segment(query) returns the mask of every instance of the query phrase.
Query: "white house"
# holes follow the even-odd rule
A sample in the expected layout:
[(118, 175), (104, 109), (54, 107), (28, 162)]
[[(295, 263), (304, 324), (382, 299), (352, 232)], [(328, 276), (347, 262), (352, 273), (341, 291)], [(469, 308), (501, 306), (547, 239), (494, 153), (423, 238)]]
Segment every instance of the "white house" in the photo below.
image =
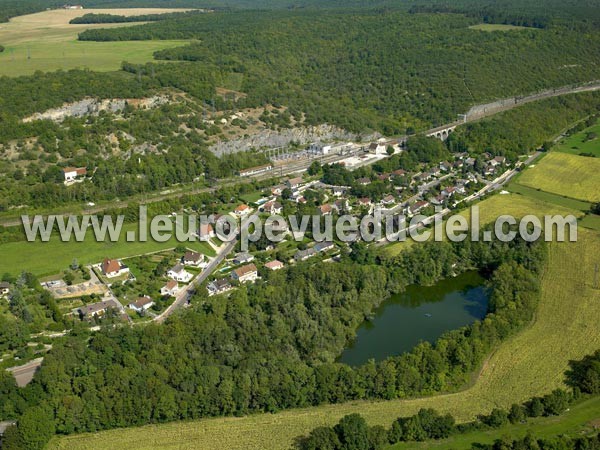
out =
[(170, 280), (161, 288), (161, 292), (160, 290), (162, 296), (175, 296), (179, 290), (179, 285), (177, 281), (175, 280)]
[(200, 223), (200, 225), (197, 233), (198, 237), (201, 241), (207, 241), (212, 238), (215, 238), (216, 236), (213, 226), (209, 223)]
[(223, 278), (223, 279), (214, 280), (207, 285), (207, 289), (209, 296), (221, 294), (230, 290), (234, 288), (232, 286), (228, 280)]
[(308, 149), (308, 153), (314, 155), (328, 155), (331, 151), (333, 146), (329, 145), (325, 145), (321, 143), (311, 143)]
[(105, 258), (101, 265), (101, 269), (104, 276), (108, 278), (114, 278), (129, 273), (129, 268), (121, 263), (119, 260)]
[(241, 253), (236, 254), (233, 260), (233, 263), (237, 265), (241, 264), (245, 264), (250, 262), (254, 260), (255, 259), (253, 255), (249, 253), (245, 252), (241, 252)]
[(249, 264), (234, 270), (231, 274), (232, 279), (242, 283), (250, 282), (254, 282), (258, 277), (257, 267), (253, 264)]
[(137, 299), (136, 301), (129, 304), (128, 307), (133, 310), (139, 313), (141, 313), (147, 310), (154, 305), (154, 301), (149, 297), (148, 296), (144, 296)]
[(87, 169), (84, 167), (75, 168), (77, 167), (67, 167), (63, 169), (64, 180), (65, 184), (69, 184), (80, 180), (85, 177), (87, 173)]
[(302, 177), (295, 177), (297, 178), (293, 178), (286, 181), (286, 186), (290, 189), (295, 190), (293, 189), (297, 189), (300, 187), (304, 184), (303, 181)]
[(265, 263), (265, 268), (270, 269), (268, 270), (274, 271), (279, 270), (284, 268), (284, 264), (280, 261), (276, 260), (275, 260)]
[(266, 213), (273, 215), (280, 215), (283, 209), (282, 205), (279, 202), (275, 201), (270, 201), (266, 203), (265, 203), (263, 207), (263, 211)]
[(242, 204), (235, 209), (234, 212), (235, 215), (241, 217), (246, 215), (250, 213), (251, 212), (251, 208), (248, 205)]
[(10, 292), (10, 284), (7, 282), (0, 282), (0, 297), (6, 297)]
[(185, 254), (182, 258), (183, 265), (195, 267), (199, 267), (203, 264), (204, 260), (204, 255), (196, 252), (190, 251), (189, 251), (185, 253)]
[(179, 282), (188, 283), (194, 276), (185, 270), (183, 265), (178, 264), (172, 268), (167, 272), (167, 276), (172, 279)]

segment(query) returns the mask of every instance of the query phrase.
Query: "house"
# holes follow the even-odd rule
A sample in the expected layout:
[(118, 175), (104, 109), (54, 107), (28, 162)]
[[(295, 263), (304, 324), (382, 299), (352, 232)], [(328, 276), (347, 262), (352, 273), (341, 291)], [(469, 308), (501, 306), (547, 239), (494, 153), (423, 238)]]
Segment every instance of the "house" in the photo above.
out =
[(10, 284), (7, 282), (0, 282), (0, 297), (5, 297), (9, 295), (10, 291)]
[(402, 169), (400, 169), (393, 171), (392, 174), (393, 177), (402, 177), (406, 175), (406, 171)]
[(464, 160), (464, 164), (468, 166), (474, 166), (476, 159), (471, 157), (468, 158)]
[(386, 154), (387, 147), (386, 147), (385, 143), (381, 142), (376, 142), (378, 143), (372, 143), (370, 144), (368, 149), (369, 153), (375, 154), (376, 155), (381, 155)]
[(394, 204), (396, 201), (395, 197), (391, 194), (386, 196), (381, 200), (381, 204), (387, 206)]
[(175, 280), (169, 280), (166, 284), (166, 285), (162, 287), (160, 292), (162, 296), (175, 296), (179, 290), (179, 285), (177, 281)]
[(303, 181), (302, 177), (295, 177), (297, 178), (293, 178), (286, 181), (286, 186), (290, 189), (294, 190), (299, 188), (300, 187), (304, 184)]
[(263, 266), (266, 268), (272, 271), (274, 271), (279, 270), (284, 268), (284, 264), (281, 261), (275, 260), (268, 262)]
[(204, 255), (196, 252), (190, 251), (189, 251), (185, 253), (185, 254), (182, 258), (182, 260), (183, 264), (187, 266), (200, 267), (204, 261)]
[(284, 189), (286, 189), (286, 185), (279, 185), (272, 187), (271, 190), (272, 195), (277, 196), (283, 195), (282, 194)]
[(314, 248), (310, 248), (305, 250), (300, 250), (294, 255), (294, 259), (296, 262), (305, 261), (314, 256), (318, 253), (316, 251)]
[(315, 251), (319, 252), (320, 253), (328, 251), (334, 249), (335, 247), (334, 243), (329, 241), (323, 241), (325, 242), (320, 242), (318, 243), (313, 247)]
[(147, 310), (154, 305), (154, 301), (149, 297), (148, 296), (144, 296), (139, 298), (135, 301), (129, 304), (128, 307), (129, 308), (139, 313), (142, 313)]
[(346, 187), (338, 186), (334, 186), (332, 190), (333, 196), (338, 197), (344, 196), (347, 190), (347, 188)]
[(129, 268), (121, 263), (119, 260), (105, 258), (101, 265), (101, 269), (104, 276), (108, 278), (114, 278), (129, 273)]
[(409, 207), (409, 212), (412, 214), (416, 214), (422, 210), (423, 209), (429, 206), (429, 202), (425, 201), (420, 201), (415, 203)]
[(110, 310), (114, 310), (116, 311), (120, 309), (118, 305), (113, 299), (86, 305), (81, 307), (77, 310), (82, 320), (90, 320), (96, 317), (101, 317), (106, 314)]
[(329, 204), (326, 204), (319, 206), (319, 212), (321, 216), (331, 215), (333, 210), (332, 206)]
[(443, 196), (448, 198), (454, 195), (456, 188), (451, 186), (443, 190), (441, 193)]
[(352, 210), (347, 199), (339, 199), (334, 202), (333, 207), (339, 215), (340, 214), (344, 212), (348, 212)]
[(281, 213), (283, 209), (282, 205), (279, 202), (275, 201), (270, 201), (266, 203), (265, 203), (263, 207), (264, 212), (272, 215), (276, 215), (281, 214)]
[(185, 270), (183, 264), (178, 264), (173, 267), (167, 272), (167, 276), (172, 279), (179, 282), (188, 283), (194, 276)]
[(64, 183), (69, 184), (77, 181), (81, 181), (85, 177), (87, 173), (87, 169), (84, 167), (67, 167), (63, 169)]
[(250, 207), (248, 205), (244, 204), (242, 204), (235, 209), (234, 212), (235, 215), (241, 217), (246, 215), (250, 213), (251, 211)]
[(223, 278), (223, 279), (214, 280), (207, 285), (207, 289), (209, 296), (221, 294), (233, 289), (232, 285), (230, 283), (227, 279)]
[(382, 173), (382, 174), (377, 175), (377, 179), (380, 181), (389, 181), (391, 177), (390, 174), (386, 173)]
[(497, 156), (494, 158), (487, 162), (492, 166), (495, 167), (506, 164), (506, 158), (502, 156)]
[(232, 279), (241, 283), (254, 282), (258, 277), (257, 267), (253, 264), (249, 264), (234, 270), (231, 274)]
[(450, 171), (452, 169), (452, 165), (446, 161), (442, 161), (444, 162), (440, 162), (439, 167), (440, 170), (446, 172)]
[(254, 260), (255, 259), (253, 255), (249, 253), (245, 252), (241, 252), (241, 253), (236, 254), (232, 262), (236, 265), (245, 264), (250, 262)]
[(442, 205), (446, 198), (441, 194), (440, 194), (435, 197), (431, 199), (430, 200), (431, 204), (435, 205), (437, 206)]
[(212, 225), (213, 224), (207, 223), (200, 223), (200, 225), (197, 233), (198, 237), (201, 241), (207, 241), (211, 239), (216, 237), (216, 234)]
[(360, 177), (357, 181), (358, 184), (361, 185), (365, 186), (370, 184), (371, 182), (371, 180), (369, 178), (365, 177), (361, 178)]

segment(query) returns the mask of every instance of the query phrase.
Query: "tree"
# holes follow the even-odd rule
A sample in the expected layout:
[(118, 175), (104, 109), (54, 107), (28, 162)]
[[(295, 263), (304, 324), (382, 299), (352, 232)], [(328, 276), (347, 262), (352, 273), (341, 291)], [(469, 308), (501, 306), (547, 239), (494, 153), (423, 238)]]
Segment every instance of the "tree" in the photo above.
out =
[(598, 203), (593, 204), (590, 210), (591, 213), (593, 214), (600, 215), (600, 202)]
[(503, 410), (498, 408), (494, 408), (490, 414), (491, 415), (481, 417), (481, 421), (487, 425), (491, 427), (496, 428), (500, 427), (508, 423), (508, 414)]
[(330, 427), (318, 427), (311, 431), (308, 437), (300, 440), (299, 447), (302, 450), (336, 450), (340, 448), (341, 444), (335, 431)]
[(319, 161), (315, 160), (316, 161), (313, 161), (307, 170), (307, 173), (311, 176), (313, 176), (319, 174), (321, 171), (321, 165)]
[(44, 405), (30, 408), (20, 417), (18, 424), (18, 430), (23, 447), (29, 450), (42, 450), (55, 432), (55, 422), (54, 424), (52, 409)]
[(358, 414), (351, 414), (342, 418), (338, 424), (334, 428), (340, 442), (340, 450), (369, 450), (369, 430), (365, 420)]
[(519, 423), (523, 422), (526, 418), (526, 412), (525, 408), (521, 405), (517, 404), (513, 404), (510, 409), (508, 416), (509, 421), (513, 424)]
[(395, 152), (394, 148), (390, 145), (388, 145), (386, 149), (386, 153), (390, 156), (394, 154)]

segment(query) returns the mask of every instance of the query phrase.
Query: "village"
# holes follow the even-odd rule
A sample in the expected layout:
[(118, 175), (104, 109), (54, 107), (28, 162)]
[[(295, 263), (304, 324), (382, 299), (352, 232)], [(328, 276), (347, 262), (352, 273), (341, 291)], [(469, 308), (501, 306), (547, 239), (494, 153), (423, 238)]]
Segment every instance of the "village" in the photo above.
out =
[[(313, 264), (319, 261), (335, 262), (352, 251), (350, 243), (333, 241), (315, 242), (310, 231), (298, 238), (287, 226), (280, 230), (285, 238), (276, 244), (263, 239), (251, 244), (249, 251), (241, 251), (239, 242), (228, 243), (220, 241), (215, 232), (214, 223), (225, 214), (238, 220), (256, 214), (265, 219), (273, 215), (291, 216), (316, 215), (320, 217), (350, 215), (359, 218), (377, 213), (389, 219), (402, 215), (409, 219), (416, 215), (427, 217), (419, 226), (427, 226), (437, 211), (450, 211), (499, 188), (517, 172), (524, 161), (508, 161), (505, 157), (486, 154), (472, 156), (465, 152), (453, 153), (451, 159), (428, 164), (420, 163), (417, 170), (404, 170), (402, 154), (407, 151), (399, 142), (382, 140), (361, 147), (355, 144), (311, 143), (302, 154), (312, 161), (308, 169), (286, 177), (270, 187), (239, 198), (237, 205), (229, 211), (209, 216), (210, 223), (199, 223), (194, 236), (203, 244), (202, 251), (194, 250), (182, 244), (170, 250), (118, 259), (107, 255), (104, 259), (86, 267), (79, 267), (75, 262), (64, 274), (40, 279), (42, 287), (61, 303), (70, 305), (70, 314), (73, 319), (94, 327), (106, 322), (124, 321), (134, 324), (161, 322), (178, 308), (187, 306), (194, 293), (207, 296), (226, 294), (244, 284), (267, 281), (270, 273), (292, 264)], [(63, 170), (65, 185), (80, 182), (88, 175), (85, 168), (68, 167)], [(272, 164), (240, 171), (239, 177), (255, 176), (273, 171)], [(10, 284), (1, 283), (0, 295), (9, 296)], [(339, 155), (334, 162), (327, 162), (324, 156)]]

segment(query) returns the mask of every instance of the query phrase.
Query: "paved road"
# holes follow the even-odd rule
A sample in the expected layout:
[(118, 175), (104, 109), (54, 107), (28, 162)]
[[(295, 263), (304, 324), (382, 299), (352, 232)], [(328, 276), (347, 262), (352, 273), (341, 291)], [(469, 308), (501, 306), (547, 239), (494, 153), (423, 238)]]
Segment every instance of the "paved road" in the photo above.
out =
[(30, 383), (33, 377), (41, 365), (44, 358), (38, 358), (20, 366), (18, 366), (7, 369), (6, 370), (12, 373), (16, 380), (18, 386), (23, 387)]
[(226, 244), (216, 256), (192, 282), (180, 290), (172, 304), (162, 313), (153, 319), (157, 323), (162, 323), (178, 309), (185, 305), (198, 287), (211, 275), (226, 257), (236, 247), (237, 239)]

